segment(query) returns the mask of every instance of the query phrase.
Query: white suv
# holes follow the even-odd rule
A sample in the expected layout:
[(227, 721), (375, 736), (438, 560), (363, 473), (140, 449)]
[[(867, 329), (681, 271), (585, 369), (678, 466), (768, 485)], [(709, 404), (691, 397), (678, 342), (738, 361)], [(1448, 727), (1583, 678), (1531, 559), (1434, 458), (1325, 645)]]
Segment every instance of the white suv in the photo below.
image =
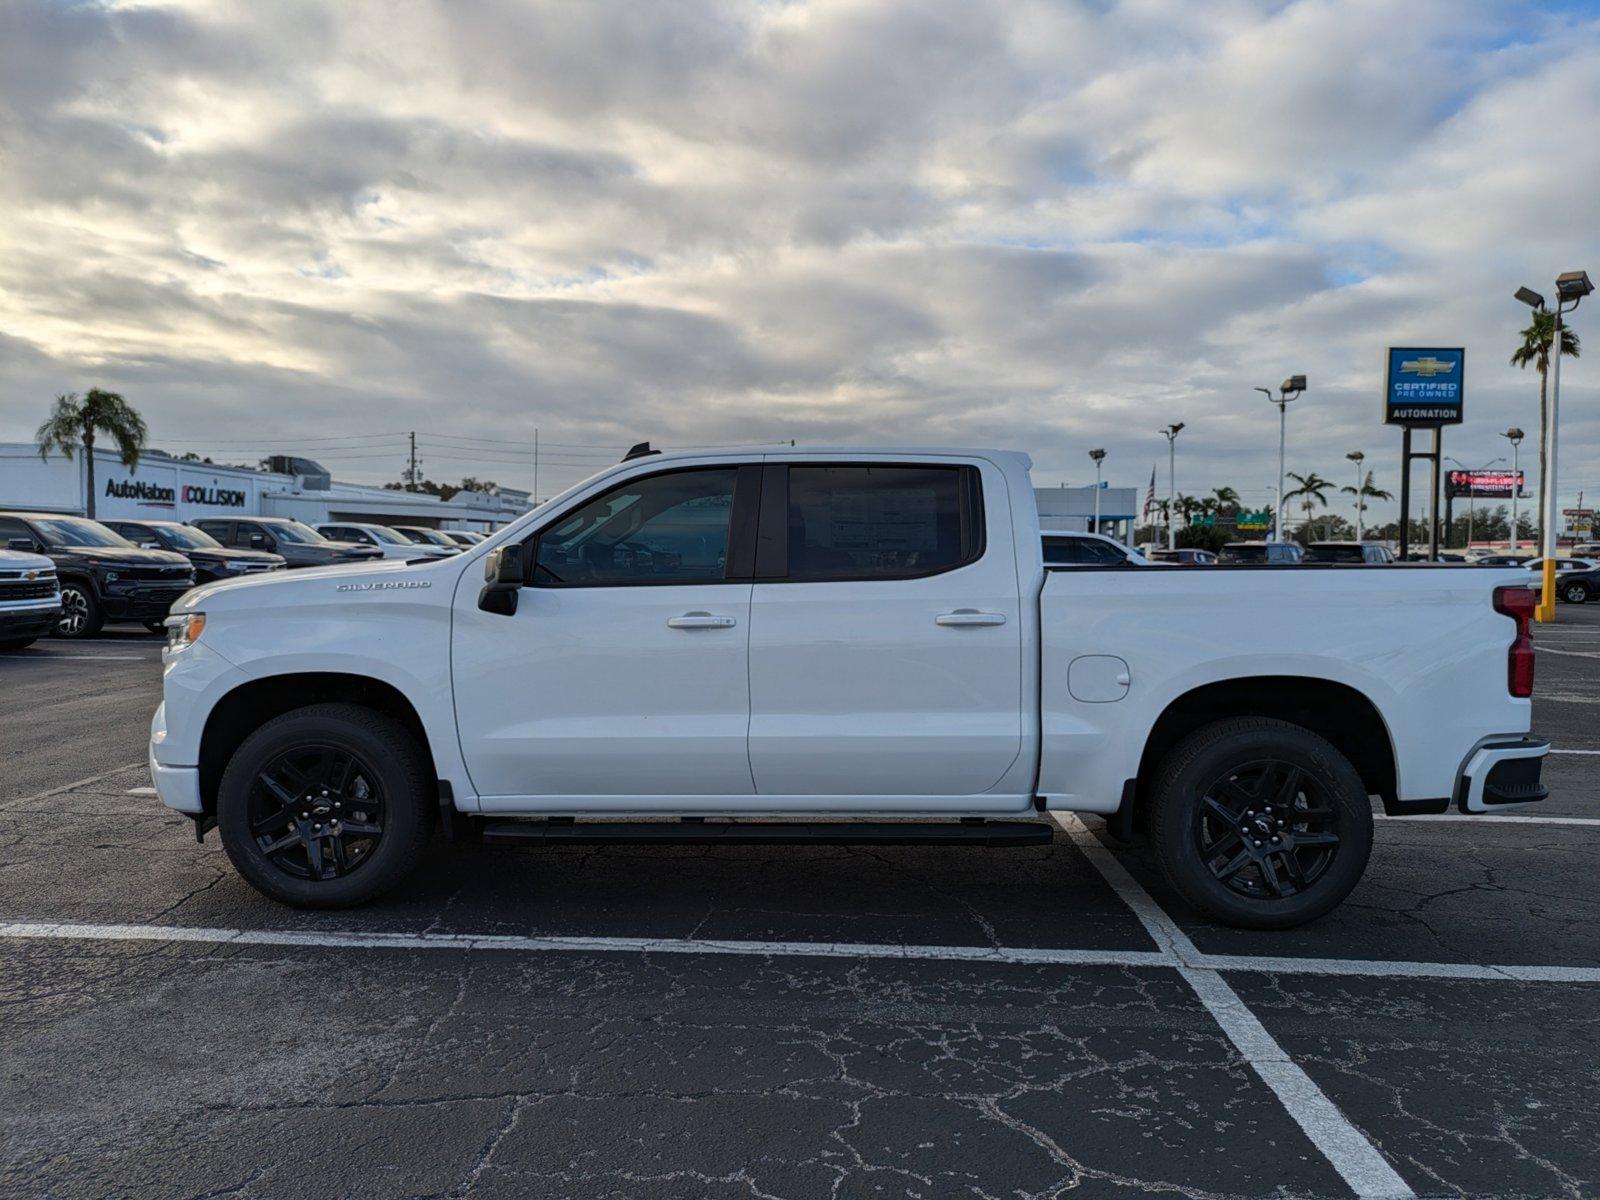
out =
[(414, 543), (389, 527), (372, 523), (330, 522), (313, 526), (319, 533), (332, 540), (358, 543), (376, 547), (385, 559), (413, 560), (448, 557), (454, 552), (440, 548)]

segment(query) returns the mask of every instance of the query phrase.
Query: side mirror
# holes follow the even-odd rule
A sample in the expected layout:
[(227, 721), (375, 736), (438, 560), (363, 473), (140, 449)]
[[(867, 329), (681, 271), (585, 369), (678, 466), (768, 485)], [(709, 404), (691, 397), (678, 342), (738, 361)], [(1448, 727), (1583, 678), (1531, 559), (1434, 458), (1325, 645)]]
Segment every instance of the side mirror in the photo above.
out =
[(22, 537), (10, 538), (7, 544), (7, 548), (12, 551), (31, 552), (35, 551), (36, 547), (34, 541), (30, 538)]
[(512, 544), (494, 549), (486, 557), (484, 565), (485, 586), (481, 589), (478, 604), (483, 611), (509, 616), (517, 612), (518, 596), (526, 578), (524, 548), (521, 544)]

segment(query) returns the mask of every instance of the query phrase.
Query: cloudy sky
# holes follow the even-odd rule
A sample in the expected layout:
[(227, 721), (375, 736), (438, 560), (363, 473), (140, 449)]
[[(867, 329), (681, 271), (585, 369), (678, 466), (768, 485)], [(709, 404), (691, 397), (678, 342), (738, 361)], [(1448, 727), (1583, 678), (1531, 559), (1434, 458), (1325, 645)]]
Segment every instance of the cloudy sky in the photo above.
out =
[[(220, 2), (76, 4), (5, 0), (0, 18), (0, 441), (29, 438), (55, 392), (112, 386), (144, 410), (157, 446), (242, 462), (274, 448), (312, 454), (345, 479), (396, 479), (405, 430), (417, 430), (426, 475), (531, 485), (534, 429), (539, 429), (543, 493), (578, 478), (639, 438), (675, 445), (795, 439), (1008, 445), (1032, 451), (1040, 483), (1093, 479), (1086, 449), (1106, 446), (1113, 480), (1143, 487), (1166, 446), (1155, 430), (1180, 419), (1179, 490), (1231, 485), (1265, 503), (1276, 473), (1276, 411), (1251, 389), (1305, 371), (1312, 390), (1291, 409), (1289, 468), (1347, 479), (1346, 451), (1368, 452), (1383, 486), (1396, 489), (1398, 434), (1377, 422), (1385, 345), (1466, 345), (1469, 417), (1446, 450), (1475, 465), (1505, 452), (1499, 429), (1537, 426), (1537, 380), (1506, 365), (1524, 314), (1510, 292), (1580, 266), (1600, 278), (1600, 5), (1356, 0), (767, 2)], [(1600, 361), (1580, 360), (1564, 378), (1563, 494), (1600, 493)], [(1575, 318), (1600, 360), (1600, 301)]]

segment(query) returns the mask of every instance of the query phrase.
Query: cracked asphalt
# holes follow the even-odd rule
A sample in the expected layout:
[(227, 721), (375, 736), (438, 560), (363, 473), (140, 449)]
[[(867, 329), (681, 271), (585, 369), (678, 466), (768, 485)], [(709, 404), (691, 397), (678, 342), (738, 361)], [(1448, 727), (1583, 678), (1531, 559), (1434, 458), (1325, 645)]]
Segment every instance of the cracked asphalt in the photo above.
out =
[[(678, 953), (575, 947), (528, 950), (24, 938), (0, 941), (0, 1193), (8, 1196), (967, 1197), (1090, 1196), (1347, 1197), (1352, 1189), (1171, 966), (960, 961), (923, 956)], [(696, 847), (498, 849), (438, 843), (413, 884), (369, 909), (314, 915), (272, 906), (235, 877), (212, 834), (204, 845), (142, 789), (145, 728), (160, 691), (156, 640), (121, 632), (90, 643), (0, 655), (0, 922), (67, 922), (296, 933), (501, 935), (1153, 952), (1142, 922), (1068, 837), (1028, 849)], [(1271, 1036), (1418, 1196), (1573, 1197), (1600, 1196), (1600, 984), (1302, 974), (1294, 959), (1600, 967), (1600, 755), (1559, 755), (1546, 768), (1556, 792), (1535, 815), (1597, 819), (1587, 825), (1382, 821), (1368, 877), (1342, 909), (1304, 929), (1268, 935), (1209, 926), (1165, 889), (1138, 848), (1114, 848), (1118, 859), (1203, 953), (1286, 959), (1280, 970), (1227, 970), (1228, 983)], [(1600, 751), (1600, 605), (1563, 608), (1561, 625), (1542, 631), (1535, 730), (1563, 749)]]

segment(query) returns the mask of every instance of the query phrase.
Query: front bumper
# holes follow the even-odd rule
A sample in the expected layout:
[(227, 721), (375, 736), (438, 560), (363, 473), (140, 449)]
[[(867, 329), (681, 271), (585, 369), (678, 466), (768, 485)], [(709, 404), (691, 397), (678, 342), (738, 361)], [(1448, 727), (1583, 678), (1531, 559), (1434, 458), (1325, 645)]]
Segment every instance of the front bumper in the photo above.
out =
[(1455, 799), (1458, 807), (1464, 813), (1484, 813), (1504, 806), (1532, 803), (1545, 799), (1550, 792), (1541, 782), (1542, 764), (1550, 749), (1548, 740), (1534, 738), (1492, 740), (1479, 747), (1468, 760), (1458, 782)]
[(167, 739), (164, 703), (159, 705), (152, 719), (147, 760), (152, 783), (162, 803), (168, 807), (187, 814), (200, 814), (205, 810), (200, 790), (198, 766), (165, 766), (157, 760), (156, 751)]
[(18, 637), (41, 636), (51, 631), (59, 618), (61, 608), (59, 595), (53, 598), (44, 600), (0, 604), (0, 638), (8, 639)]

